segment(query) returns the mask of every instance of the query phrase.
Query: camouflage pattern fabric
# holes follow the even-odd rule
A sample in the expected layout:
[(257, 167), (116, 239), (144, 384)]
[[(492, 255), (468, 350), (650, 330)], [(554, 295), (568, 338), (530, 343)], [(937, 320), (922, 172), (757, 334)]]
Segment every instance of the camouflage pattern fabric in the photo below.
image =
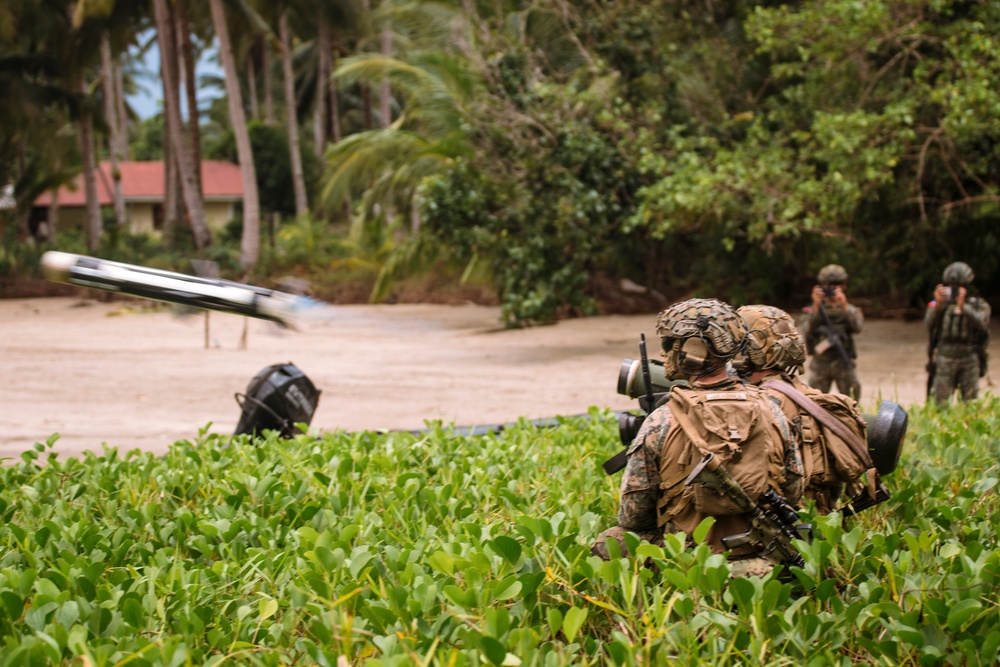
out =
[(741, 354), (743, 358), (740, 371), (768, 370), (773, 369), (788, 372), (793, 372), (805, 363), (806, 353), (804, 343), (791, 316), (784, 311), (775, 307), (762, 304), (742, 306), (737, 312), (746, 320), (748, 328), (747, 339)]
[(823, 355), (813, 357), (809, 365), (809, 376), (807, 384), (823, 393), (828, 393), (832, 386), (835, 382), (838, 392), (860, 401), (861, 387), (855, 368), (846, 364), (839, 357), (831, 358)]
[(829, 264), (820, 269), (817, 275), (817, 281), (822, 284), (827, 283), (845, 283), (848, 279), (848, 275), (845, 269), (841, 265), (835, 264)]
[(742, 318), (729, 305), (715, 299), (691, 299), (674, 305), (658, 314), (656, 330), (660, 338), (673, 339), (700, 338), (708, 344), (714, 354), (720, 357), (730, 357), (740, 350), (746, 333), (746, 325)]
[(764, 577), (774, 569), (774, 564), (763, 558), (747, 558), (730, 562), (730, 578), (751, 577)]
[[(620, 526), (616, 526), (606, 530), (601, 533), (591, 548), (591, 553), (605, 560), (610, 560), (610, 554), (609, 554), (606, 541), (609, 539), (613, 539), (617, 541), (619, 545), (621, 555), (625, 556), (629, 555), (628, 549), (624, 538), (625, 532), (631, 532)], [(655, 530), (657, 531), (637, 533), (638, 537), (643, 540), (663, 547), (663, 531)]]
[[(672, 417), (668, 405), (663, 405), (648, 415), (628, 451), (628, 461), (622, 478), (618, 527), (601, 534), (591, 552), (600, 555), (607, 553), (603, 541), (609, 536), (621, 536), (616, 530), (629, 531), (640, 535), (661, 536), (663, 532), (674, 532), (674, 527), (668, 522), (660, 532), (657, 527), (657, 503), (660, 493), (660, 466), (659, 461), (666, 432), (671, 427)], [(778, 491), (792, 503), (797, 503), (804, 490), (804, 470), (796, 436), (789, 421), (782, 410), (781, 402), (769, 394), (769, 401), (774, 421), (779, 428), (784, 443), (785, 461), (784, 479)], [(709, 387), (695, 383), (696, 388), (718, 390), (738, 387), (740, 383), (730, 378)]]
[(971, 352), (963, 356), (957, 357), (948, 357), (935, 355), (935, 372), (931, 390), (932, 395), (937, 405), (944, 405), (948, 403), (953, 393), (957, 389), (963, 401), (973, 400), (978, 397), (979, 373), (979, 359), (975, 352)]
[(960, 312), (931, 300), (925, 314), (925, 324), (936, 343), (934, 353), (935, 372), (931, 392), (937, 405), (946, 404), (957, 388), (962, 400), (972, 400), (978, 397), (980, 370), (979, 360), (976, 349), (978, 341), (988, 340), (991, 307), (984, 299), (970, 297)]
[[(824, 309), (835, 331), (840, 333), (849, 356), (856, 357), (853, 339), (853, 335), (860, 333), (863, 327), (864, 319), (861, 309), (849, 303), (846, 308), (824, 304)], [(822, 341), (825, 322), (819, 308), (813, 311), (811, 307), (806, 309), (805, 335), (808, 354), (815, 355), (815, 347)], [(817, 357), (832, 358), (839, 357), (839, 353), (834, 346), (830, 346)]]

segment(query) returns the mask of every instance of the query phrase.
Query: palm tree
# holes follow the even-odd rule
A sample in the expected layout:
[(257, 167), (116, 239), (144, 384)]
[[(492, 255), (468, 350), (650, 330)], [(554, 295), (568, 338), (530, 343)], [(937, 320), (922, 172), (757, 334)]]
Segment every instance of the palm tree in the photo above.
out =
[(192, 23), (188, 15), (188, 0), (172, 0), (175, 11), (177, 46), (180, 68), (183, 73), (183, 80), (188, 119), (187, 132), (191, 152), (192, 166), (199, 198), (203, 198), (203, 185), (201, 181), (201, 153), (200, 114), (198, 106), (197, 85), (195, 67), (196, 61), (192, 36)]
[[(35, 3), (0, 3), (0, 188), (12, 184), (19, 213), (19, 241), (27, 234), (27, 214), (35, 197), (46, 189), (60, 183), (45, 184), (40, 190), (32, 185), (40, 182), (38, 176), (44, 173), (63, 172), (66, 168), (51, 169), (49, 162), (57, 162), (66, 154), (66, 150), (53, 151), (49, 148), (53, 141), (65, 139), (63, 131), (68, 117), (76, 117), (81, 104), (76, 85), (66, 78), (58, 57), (70, 42), (71, 26), (66, 12), (45, 11)], [(69, 177), (80, 173), (76, 169)]]
[(101, 40), (102, 95), (103, 94), (105, 120), (108, 127), (108, 150), (113, 182), (113, 206), (115, 214), (116, 225), (121, 228), (127, 224), (125, 203), (122, 188), (119, 164), (121, 157), (120, 150), (121, 142), (119, 136), (121, 126), (118, 117), (118, 108), (116, 103), (113, 59), (109, 32), (106, 28), (102, 33)]
[(241, 265), (245, 271), (250, 271), (256, 265), (259, 255), (260, 217), (259, 196), (253, 154), (244, 109), (236, 64), (222, 0), (210, 0), (212, 18), (219, 44), (219, 55), (224, 69), (229, 111), (237, 148), (237, 153), (241, 168), (244, 191), (243, 216), (243, 230), (241, 250)]
[(322, 195), (329, 206), (337, 206), (348, 196), (362, 194), (363, 213), (356, 231), (361, 232), (366, 225), (379, 224), (379, 212), (395, 208), (411, 212), (411, 220), (415, 219), (417, 188), (425, 178), (441, 171), (455, 158), (468, 152), (469, 142), (464, 126), (466, 102), (473, 92), (474, 80), (464, 68), (462, 60), (439, 52), (412, 54), (407, 62), (370, 53), (345, 59), (334, 76), (343, 83), (351, 84), (361, 80), (376, 84), (389, 81), (404, 101), (399, 117), (386, 128), (351, 134), (329, 149), (327, 155), (327, 168)]
[(196, 248), (204, 248), (211, 244), (211, 236), (206, 223), (203, 202), (199, 193), (189, 143), (185, 141), (181, 119), (178, 91), (178, 79), (176, 51), (176, 42), (170, 10), (166, 0), (154, 0), (153, 4), (159, 42), (165, 86), (164, 113), (168, 120), (169, 140), (179, 168), (181, 188), (188, 213)]
[(294, 73), (292, 61), (291, 34), (289, 26), (289, 8), (285, 7), (281, 12), (279, 19), (279, 26), (281, 45), (281, 58), (282, 64), (286, 122), (292, 170), (292, 175), (297, 217), (302, 217), (308, 210), (308, 203), (306, 194), (302, 161), (300, 139), (298, 128)]

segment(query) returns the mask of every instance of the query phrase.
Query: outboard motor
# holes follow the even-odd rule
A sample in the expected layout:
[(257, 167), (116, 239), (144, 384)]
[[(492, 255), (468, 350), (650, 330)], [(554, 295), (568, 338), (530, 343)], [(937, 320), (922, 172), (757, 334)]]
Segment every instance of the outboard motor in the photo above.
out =
[(881, 476), (890, 475), (896, 468), (900, 458), (908, 424), (908, 416), (904, 409), (897, 403), (890, 401), (882, 400), (877, 415), (863, 414), (868, 426), (867, 439), (868, 450), (875, 468)]
[(245, 394), (236, 394), (237, 403), (241, 406), (242, 412), (234, 435), (246, 434), (256, 435), (266, 430), (278, 431), (284, 438), (291, 438), (300, 431), (295, 424), (310, 424), (318, 403), (320, 392), (302, 371), (290, 362), (283, 364), (275, 364), (264, 368), (251, 380)]

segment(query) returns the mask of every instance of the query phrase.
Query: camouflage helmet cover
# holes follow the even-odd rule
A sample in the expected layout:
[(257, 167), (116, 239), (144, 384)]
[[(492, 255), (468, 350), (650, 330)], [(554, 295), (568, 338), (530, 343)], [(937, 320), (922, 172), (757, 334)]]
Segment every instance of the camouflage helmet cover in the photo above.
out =
[(724, 359), (731, 358), (742, 349), (747, 330), (745, 322), (730, 305), (715, 299), (691, 299), (673, 305), (660, 313), (657, 322), (657, 333), (662, 339), (681, 340), (691, 338), (698, 338), (704, 342), (714, 356)]
[(944, 283), (949, 284), (970, 284), (974, 279), (974, 273), (971, 267), (964, 262), (958, 261), (947, 266), (944, 271), (942, 278)]
[(817, 276), (818, 282), (822, 284), (839, 283), (843, 283), (847, 281), (848, 275), (846, 271), (842, 266), (835, 264), (829, 264), (820, 269)]
[(743, 353), (745, 370), (752, 371), (773, 369), (781, 371), (790, 371), (803, 365), (806, 359), (804, 342), (795, 326), (794, 321), (788, 313), (776, 307), (765, 305), (750, 305), (741, 307), (737, 312), (747, 321), (748, 333)]

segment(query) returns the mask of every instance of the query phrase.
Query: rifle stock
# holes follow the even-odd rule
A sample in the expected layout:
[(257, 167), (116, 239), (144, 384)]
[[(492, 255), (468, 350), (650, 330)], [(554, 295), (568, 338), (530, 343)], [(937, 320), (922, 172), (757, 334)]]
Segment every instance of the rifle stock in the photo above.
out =
[(804, 567), (804, 560), (791, 540), (803, 537), (800, 532), (808, 534), (812, 527), (797, 524), (797, 513), (784, 499), (772, 491), (762, 494), (760, 502), (755, 502), (732, 476), (721, 462), (711, 453), (707, 453), (696, 466), (685, 481), (686, 485), (699, 483), (731, 499), (749, 515), (750, 527), (746, 532), (721, 538), (723, 545), (728, 549), (749, 545), (761, 556), (774, 563)]

